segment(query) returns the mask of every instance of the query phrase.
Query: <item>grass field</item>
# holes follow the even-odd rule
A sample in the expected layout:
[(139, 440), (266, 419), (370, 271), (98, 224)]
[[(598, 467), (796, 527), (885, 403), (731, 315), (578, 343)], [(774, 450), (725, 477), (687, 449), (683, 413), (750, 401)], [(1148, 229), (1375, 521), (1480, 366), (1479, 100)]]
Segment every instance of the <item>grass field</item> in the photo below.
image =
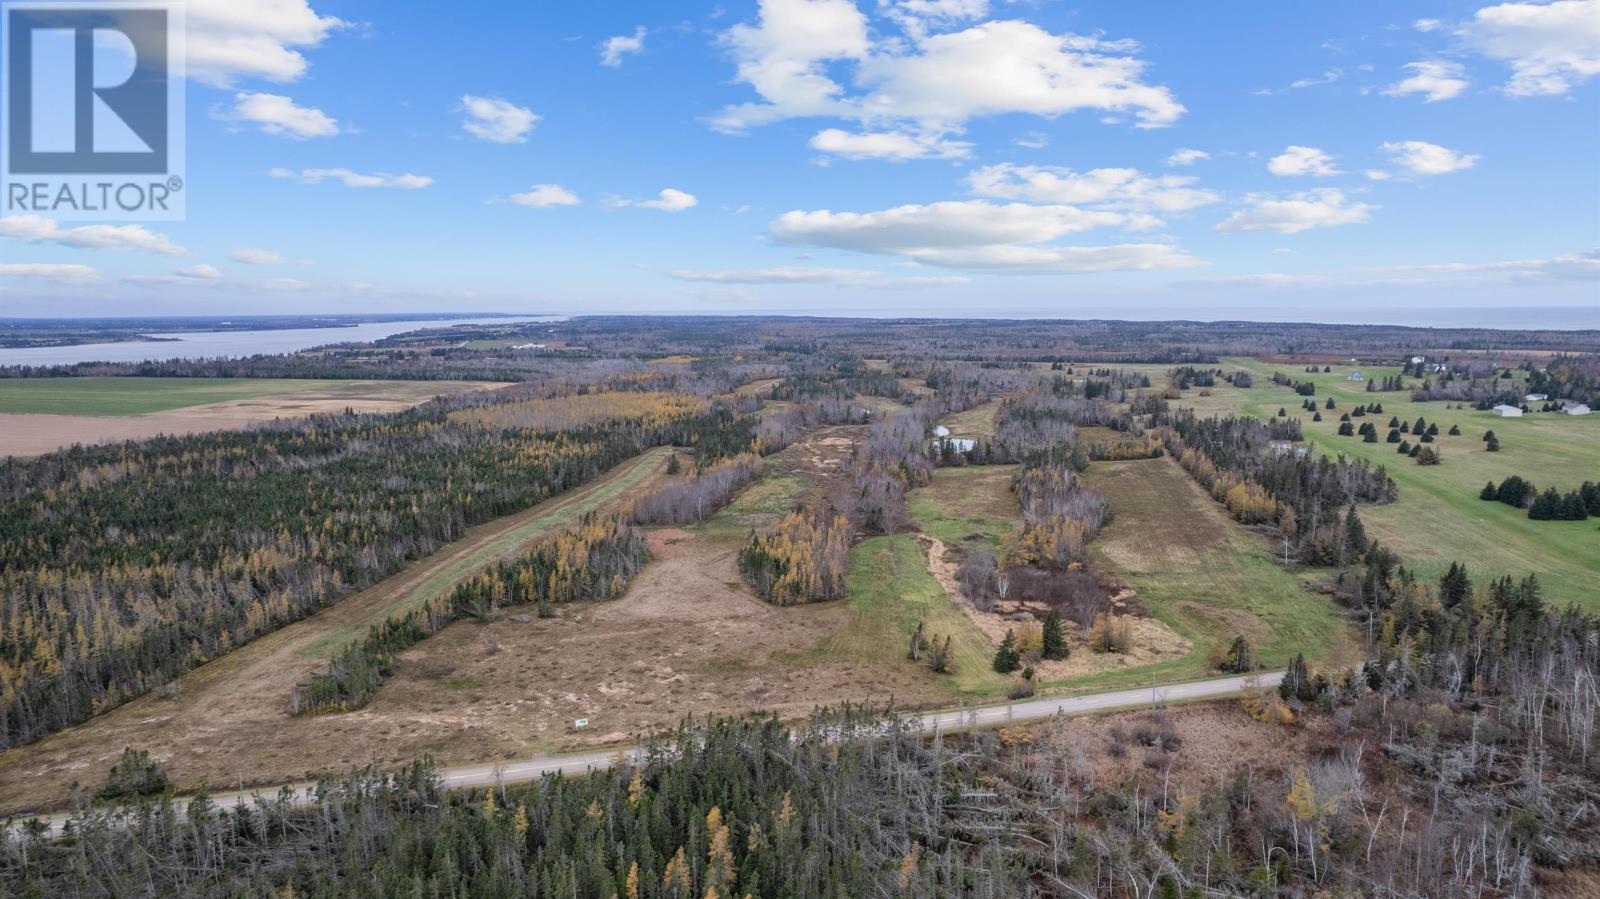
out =
[[(1182, 403), (1213, 414), (1236, 411), (1262, 418), (1272, 418), (1281, 407), (1300, 420), (1307, 440), (1325, 453), (1343, 453), (1386, 467), (1401, 491), (1397, 503), (1361, 510), (1370, 534), (1393, 548), (1424, 578), (1434, 580), (1453, 561), (1465, 562), (1478, 577), (1538, 574), (1548, 600), (1561, 604), (1577, 603), (1592, 612), (1600, 610), (1600, 522), (1541, 522), (1528, 519), (1525, 511), (1476, 498), (1485, 483), (1520, 474), (1540, 487), (1553, 486), (1564, 492), (1588, 480), (1600, 480), (1600, 416), (1572, 417), (1544, 412), (1508, 419), (1469, 408), (1447, 409), (1444, 402), (1413, 403), (1408, 392), (1365, 392), (1366, 382), (1348, 382), (1349, 365), (1335, 365), (1331, 373), (1302, 374), (1296, 366), (1277, 367), (1253, 360), (1228, 359), (1223, 369), (1245, 368), (1256, 375), (1254, 388), (1243, 390), (1220, 384), (1207, 399), (1190, 390)], [(1434, 444), (1442, 454), (1441, 465), (1423, 467), (1395, 452), (1395, 445), (1382, 442), (1391, 415), (1413, 424), (1419, 416), (1439, 425), (1441, 433)], [(1358, 437), (1338, 437), (1339, 416), (1354, 407), (1382, 402), (1384, 414), (1366, 418), (1380, 428), (1380, 443), (1367, 444)], [(1298, 405), (1304, 398), (1267, 380), (1274, 370), (1315, 381), (1323, 422), (1315, 422)], [(1360, 367), (1367, 381), (1399, 373), (1398, 368)], [(1492, 429), (1502, 445), (1498, 453), (1485, 452), (1482, 435)], [(1452, 424), (1461, 427), (1461, 436), (1447, 436)], [(1335, 400), (1335, 410), (1323, 408), (1329, 396)]]
[(140, 415), (215, 403), (293, 392), (328, 389), (340, 382), (323, 380), (259, 379), (118, 378), (49, 378), (0, 380), (0, 413), (105, 416)]
[(1020, 523), (1021, 511), (1009, 486), (1017, 466), (1005, 465), (939, 469), (928, 486), (911, 492), (908, 505), (913, 519), (923, 531), (951, 545), (961, 545), (969, 540), (996, 552), (1002, 540), (1013, 532)]
[(1004, 691), (1008, 680), (992, 671), (993, 648), (983, 633), (955, 606), (927, 568), (926, 553), (914, 534), (904, 533), (865, 539), (852, 549), (847, 598), (843, 601), (850, 622), (817, 647), (817, 656), (845, 661), (913, 664), (905, 660), (911, 636), (920, 621), (929, 637), (952, 637), (952, 670), (949, 681), (956, 691), (969, 696), (990, 696)]
[[(1328, 599), (1303, 588), (1301, 575), (1284, 568), (1261, 537), (1239, 526), (1170, 459), (1092, 463), (1084, 477), (1087, 485), (1108, 495), (1115, 516), (1089, 548), (1098, 560), (1132, 586), (1150, 613), (1193, 642), (1194, 650), (1187, 658), (1142, 669), (1132, 681), (1155, 676), (1162, 681), (1204, 676), (1206, 654), (1214, 643), (1242, 634), (1249, 638), (1266, 667), (1280, 666), (1298, 651), (1313, 659), (1327, 654), (1346, 626)], [(1073, 684), (1100, 687), (1129, 680), (1120, 673)]]
[(972, 439), (994, 437), (1001, 400), (992, 400), (961, 412), (950, 414), (940, 419), (940, 424), (949, 428), (952, 437)]

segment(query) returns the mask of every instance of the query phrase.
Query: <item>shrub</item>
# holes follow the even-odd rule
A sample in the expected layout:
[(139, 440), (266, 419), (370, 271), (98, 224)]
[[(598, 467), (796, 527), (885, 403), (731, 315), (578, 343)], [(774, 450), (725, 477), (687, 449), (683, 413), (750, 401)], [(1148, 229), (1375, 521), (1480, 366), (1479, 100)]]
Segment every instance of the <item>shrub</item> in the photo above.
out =
[(110, 770), (106, 784), (94, 794), (98, 801), (111, 802), (155, 796), (167, 792), (172, 786), (162, 767), (152, 759), (147, 750), (136, 750), (126, 747), (117, 764)]

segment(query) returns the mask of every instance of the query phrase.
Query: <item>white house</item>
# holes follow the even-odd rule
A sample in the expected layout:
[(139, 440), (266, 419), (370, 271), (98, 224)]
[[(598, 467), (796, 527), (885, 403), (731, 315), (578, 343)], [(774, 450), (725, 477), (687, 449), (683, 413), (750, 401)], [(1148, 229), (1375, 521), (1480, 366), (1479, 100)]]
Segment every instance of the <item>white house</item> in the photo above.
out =
[(1418, 355), (1420, 356), (1413, 356), (1410, 361), (1414, 365), (1418, 365), (1422, 364), (1426, 361), (1425, 357)]
[(1501, 404), (1494, 407), (1492, 411), (1494, 415), (1501, 417), (1521, 417), (1523, 413), (1520, 407), (1505, 404)]
[(1548, 400), (1548, 395), (1543, 393), (1530, 393), (1524, 396), (1525, 402), (1542, 402)]
[(1348, 376), (1347, 380), (1354, 382), (1359, 382), (1363, 380), (1363, 374), (1358, 370), (1356, 371), (1352, 371)]
[(1591, 414), (1591, 410), (1589, 406), (1585, 404), (1577, 404), (1564, 407), (1561, 411), (1568, 415), (1579, 416), (1587, 415)]
[(942, 426), (936, 426), (933, 430), (933, 435), (939, 438), (948, 437), (950, 434), (949, 428)]

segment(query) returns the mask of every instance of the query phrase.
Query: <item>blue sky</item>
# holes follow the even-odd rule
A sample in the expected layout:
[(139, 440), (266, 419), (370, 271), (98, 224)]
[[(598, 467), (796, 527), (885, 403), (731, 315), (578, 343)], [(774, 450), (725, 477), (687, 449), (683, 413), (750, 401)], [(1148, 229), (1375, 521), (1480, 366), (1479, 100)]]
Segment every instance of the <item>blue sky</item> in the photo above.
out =
[(986, 0), (768, 0), (764, 3), (385, 3), (342, 0), (190, 0), (187, 221), (96, 227), (37, 219), (0, 221), (0, 315), (445, 311), (802, 313), (1395, 320), (1446, 322), (1462, 307), (1567, 307), (1600, 322), (1600, 0), (1512, 3), (1081, 3)]

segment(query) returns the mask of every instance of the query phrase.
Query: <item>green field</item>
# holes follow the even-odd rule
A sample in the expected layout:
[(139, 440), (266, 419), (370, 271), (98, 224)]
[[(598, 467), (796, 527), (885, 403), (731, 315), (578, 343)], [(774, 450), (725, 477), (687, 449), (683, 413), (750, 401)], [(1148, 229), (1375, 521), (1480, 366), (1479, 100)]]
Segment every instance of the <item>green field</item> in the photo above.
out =
[(340, 382), (323, 380), (263, 379), (118, 378), (49, 378), (0, 380), (0, 413), (99, 416), (140, 415), (220, 402), (293, 392), (327, 389)]
[(1005, 465), (939, 469), (935, 474), (932, 483), (909, 494), (908, 505), (913, 519), (923, 531), (954, 547), (970, 541), (997, 553), (1000, 543), (1020, 525), (1021, 511), (1009, 486), (1017, 466)]
[[(1397, 503), (1361, 510), (1369, 533), (1399, 553), (1424, 579), (1435, 580), (1452, 561), (1465, 562), (1477, 577), (1538, 574), (1548, 600), (1561, 604), (1576, 603), (1592, 611), (1600, 610), (1600, 522), (1532, 521), (1523, 510), (1477, 499), (1485, 483), (1520, 474), (1541, 488), (1552, 485), (1564, 493), (1587, 480), (1600, 482), (1600, 416), (1575, 417), (1539, 412), (1518, 418), (1500, 418), (1471, 408), (1447, 409), (1444, 402), (1413, 403), (1408, 392), (1365, 392), (1366, 382), (1348, 382), (1349, 365), (1333, 366), (1333, 372), (1309, 375), (1296, 366), (1277, 366), (1246, 359), (1227, 359), (1223, 369), (1245, 368), (1256, 375), (1254, 388), (1242, 390), (1221, 383), (1207, 399), (1191, 388), (1183, 402), (1205, 412), (1235, 411), (1268, 419), (1281, 407), (1300, 420), (1306, 439), (1323, 452), (1345, 454), (1385, 466), (1400, 488)], [(1413, 424), (1419, 416), (1441, 427), (1434, 446), (1443, 454), (1440, 466), (1424, 466), (1396, 453), (1394, 445), (1383, 442), (1391, 415)], [(1383, 414), (1353, 421), (1372, 421), (1380, 430), (1380, 443), (1370, 444), (1358, 437), (1338, 437), (1339, 416), (1355, 406), (1382, 402)], [(1304, 398), (1268, 380), (1275, 369), (1294, 379), (1313, 379), (1324, 421), (1316, 422), (1298, 406)], [(1361, 367), (1367, 381), (1399, 373), (1398, 368)], [(1498, 453), (1485, 452), (1482, 436), (1493, 429), (1502, 445)], [(1461, 427), (1461, 436), (1447, 436), (1452, 424)], [(1323, 408), (1330, 395), (1336, 403), (1333, 411)]]
[(943, 588), (928, 570), (925, 549), (915, 535), (902, 533), (865, 539), (852, 549), (845, 606), (851, 616), (850, 624), (837, 632), (819, 651), (825, 656), (849, 660), (871, 659), (904, 664), (910, 638), (920, 621), (928, 636), (952, 637), (952, 678), (954, 687), (964, 695), (987, 696), (1005, 691), (1009, 679), (992, 671), (993, 648), (986, 636), (951, 602)]
[(1170, 459), (1092, 463), (1084, 476), (1085, 485), (1108, 495), (1114, 517), (1089, 548), (1097, 562), (1133, 587), (1149, 613), (1192, 642), (1195, 649), (1185, 658), (1126, 672), (1114, 672), (1071, 683), (1074, 688), (1107, 687), (1158, 680), (1171, 681), (1207, 675), (1206, 656), (1213, 644), (1246, 635), (1266, 668), (1279, 667), (1297, 652), (1320, 659), (1339, 641), (1346, 627), (1331, 600), (1305, 588), (1302, 574), (1284, 567), (1265, 539), (1237, 524)]

